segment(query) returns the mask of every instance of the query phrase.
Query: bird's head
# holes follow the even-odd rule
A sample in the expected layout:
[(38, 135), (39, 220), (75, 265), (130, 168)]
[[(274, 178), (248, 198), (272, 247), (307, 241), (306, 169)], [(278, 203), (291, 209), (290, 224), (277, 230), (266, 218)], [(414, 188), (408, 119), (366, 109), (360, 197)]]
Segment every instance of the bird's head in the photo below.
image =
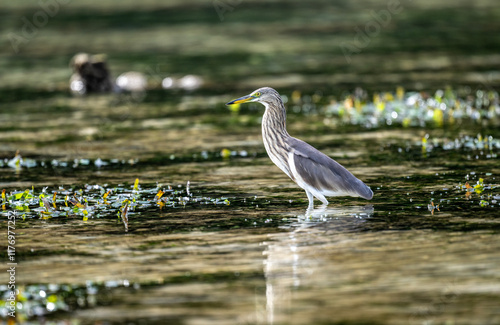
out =
[(235, 99), (231, 101), (226, 104), (227, 105), (239, 104), (247, 102), (259, 102), (263, 104), (267, 107), (270, 104), (277, 101), (281, 101), (281, 98), (278, 92), (272, 88), (268, 87), (264, 87), (258, 89), (254, 91), (248, 95)]

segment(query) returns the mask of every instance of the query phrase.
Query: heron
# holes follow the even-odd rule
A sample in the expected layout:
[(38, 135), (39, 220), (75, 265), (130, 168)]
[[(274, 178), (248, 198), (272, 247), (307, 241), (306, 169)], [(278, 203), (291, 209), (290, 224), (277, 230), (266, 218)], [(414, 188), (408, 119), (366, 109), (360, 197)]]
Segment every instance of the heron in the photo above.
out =
[(369, 200), (373, 197), (373, 192), (369, 187), (336, 161), (307, 143), (289, 135), (286, 129), (286, 110), (280, 95), (275, 89), (267, 87), (257, 89), (248, 95), (230, 101), (225, 105), (230, 105), (251, 102), (259, 102), (265, 106), (265, 111), (262, 120), (262, 135), (265, 148), (271, 160), (300, 187), (305, 190), (309, 203), (309, 208), (314, 208), (314, 198), (319, 199), (325, 207), (329, 204), (325, 196), (347, 196), (360, 197)]

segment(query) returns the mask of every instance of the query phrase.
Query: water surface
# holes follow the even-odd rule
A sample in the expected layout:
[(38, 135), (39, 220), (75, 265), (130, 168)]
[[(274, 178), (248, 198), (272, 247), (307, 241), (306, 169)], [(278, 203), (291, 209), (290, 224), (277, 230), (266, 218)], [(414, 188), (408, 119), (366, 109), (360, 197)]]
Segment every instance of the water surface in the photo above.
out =
[[(6, 189), (0, 214), (0, 230), (6, 234), (8, 216), (16, 213), (17, 321), (28, 324), (500, 324), (499, 185), (500, 115), (498, 91), (498, 7), (492, 0), (470, 5), (446, 2), (409, 4), (375, 39), (348, 63), (338, 44), (354, 39), (354, 28), (371, 20), (371, 11), (385, 9), (367, 0), (359, 4), (316, 2), (316, 7), (301, 2), (241, 3), (221, 20), (210, 3), (196, 0), (165, 5), (147, 0), (141, 10), (127, 3), (117, 8), (114, 3), (72, 2), (16, 54), (7, 46), (0, 50), (0, 88), (0, 190)], [(277, 88), (286, 100), (289, 133), (308, 142), (338, 161), (371, 187), (375, 197), (370, 201), (354, 198), (331, 198), (329, 208), (307, 211), (307, 195), (270, 162), (262, 144), (260, 126), (263, 107), (257, 103), (230, 109), (223, 104), (266, 84)], [(77, 51), (106, 52), (114, 75), (134, 69), (146, 73), (149, 83), (146, 93), (73, 97), (67, 91), (68, 60)], [(166, 76), (180, 77), (187, 74), (201, 75), (206, 83), (196, 91), (160, 89), (160, 80)], [(2, 26), (13, 32), (22, 27), (16, 17), (31, 16), (40, 8), (11, 3), (0, 12)], [(7, 298), (8, 272), (0, 273), (1, 306)], [(0, 252), (6, 262), (9, 257), (5, 241)]]

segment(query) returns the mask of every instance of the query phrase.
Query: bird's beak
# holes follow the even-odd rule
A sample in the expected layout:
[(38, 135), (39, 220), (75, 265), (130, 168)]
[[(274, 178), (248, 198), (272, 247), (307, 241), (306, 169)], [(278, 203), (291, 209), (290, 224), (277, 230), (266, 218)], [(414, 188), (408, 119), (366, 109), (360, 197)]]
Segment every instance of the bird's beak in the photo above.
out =
[(226, 105), (230, 105), (243, 103), (251, 101), (255, 99), (256, 98), (250, 95), (246, 95), (248, 96), (244, 96), (237, 99), (235, 99), (227, 103), (226, 104)]

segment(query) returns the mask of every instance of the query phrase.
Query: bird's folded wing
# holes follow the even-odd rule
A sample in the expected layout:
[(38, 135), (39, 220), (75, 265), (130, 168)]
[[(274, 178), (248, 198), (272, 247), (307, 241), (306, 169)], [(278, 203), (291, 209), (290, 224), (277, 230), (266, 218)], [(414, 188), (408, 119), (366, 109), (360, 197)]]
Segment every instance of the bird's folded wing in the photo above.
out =
[(319, 151), (310, 145), (298, 139), (290, 138), (289, 144), (295, 154), (293, 156), (295, 168), (299, 176), (307, 183), (327, 195), (337, 195), (360, 196), (367, 199), (371, 199), (373, 195), (372, 191), (363, 182), (358, 179), (345, 168), (334, 160)]

